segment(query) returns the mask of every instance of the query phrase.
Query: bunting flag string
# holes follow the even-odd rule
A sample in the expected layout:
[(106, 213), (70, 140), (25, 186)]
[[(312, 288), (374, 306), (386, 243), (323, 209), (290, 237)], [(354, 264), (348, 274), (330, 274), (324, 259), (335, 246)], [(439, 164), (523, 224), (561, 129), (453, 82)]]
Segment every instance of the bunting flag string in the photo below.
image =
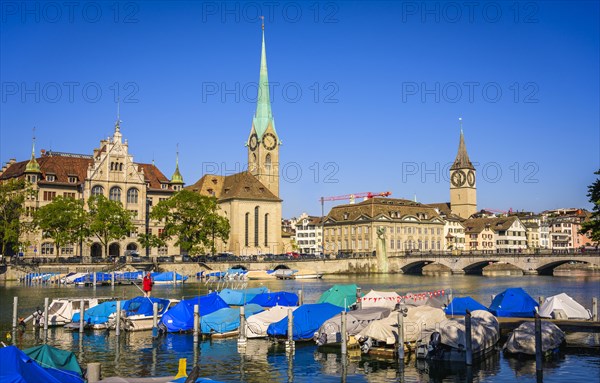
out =
[(370, 301), (373, 302), (377, 302), (382, 300), (387, 300), (399, 302), (402, 300), (425, 300), (432, 297), (438, 297), (445, 296), (446, 294), (445, 290), (434, 290), (436, 291), (431, 291), (413, 294), (414, 293), (409, 293), (405, 296), (400, 295), (396, 297), (367, 297), (357, 298), (357, 301), (362, 301), (366, 302)]

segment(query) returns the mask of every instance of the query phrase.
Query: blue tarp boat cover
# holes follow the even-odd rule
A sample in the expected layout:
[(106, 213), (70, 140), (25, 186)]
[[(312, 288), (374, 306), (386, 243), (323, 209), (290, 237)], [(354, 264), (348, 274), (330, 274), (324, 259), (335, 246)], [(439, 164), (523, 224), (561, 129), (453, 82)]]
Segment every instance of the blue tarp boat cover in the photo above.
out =
[(467, 309), (471, 312), (475, 310), (482, 310), (489, 311), (487, 307), (475, 300), (469, 296), (465, 297), (457, 297), (452, 300), (445, 310), (445, 313), (449, 315), (465, 315)]
[(174, 279), (174, 273), (176, 277), (176, 281), (186, 281), (188, 277), (171, 271), (172, 272), (159, 272), (151, 273), (151, 276), (154, 282), (172, 282)]
[(494, 298), (489, 308), (489, 311), (496, 316), (501, 317), (520, 317), (525, 318), (534, 316), (535, 310), (538, 305), (536, 301), (521, 288), (509, 288)]
[(257, 295), (248, 303), (257, 304), (263, 307), (284, 306), (297, 306), (299, 298), (296, 294), (287, 292), (274, 292), (272, 293), (263, 293)]
[[(116, 301), (107, 301), (109, 302), (104, 302), (86, 310), (84, 316), (84, 322), (87, 324), (93, 325), (106, 323), (108, 320), (110, 315), (116, 312)], [(72, 322), (79, 323), (80, 319), (80, 313), (75, 313), (72, 318)]]
[(138, 315), (153, 316), (153, 304), (156, 302), (158, 305), (158, 315), (162, 315), (168, 308), (170, 301), (166, 299), (157, 298), (153, 297), (149, 297), (139, 296), (123, 302), (121, 307), (122, 315), (129, 317), (129, 316)]
[[(96, 272), (96, 281), (99, 282), (104, 282), (111, 281), (112, 279), (112, 273), (110, 273)], [(74, 279), (73, 283), (78, 283), (93, 282), (94, 278), (94, 273), (90, 273), (83, 276)]]
[(348, 284), (346, 285), (335, 285), (333, 286), (322, 294), (317, 302), (318, 303), (330, 303), (334, 305), (347, 308), (350, 307), (356, 303), (357, 293), (357, 284)]
[(117, 274), (116, 277), (119, 280), (134, 281), (138, 281), (138, 280), (143, 278), (144, 271), (136, 271), (134, 272), (122, 272)]
[(260, 287), (258, 288), (250, 288), (241, 290), (223, 289), (219, 294), (226, 303), (231, 306), (240, 306), (251, 301), (256, 295), (268, 292), (268, 289), (265, 287)]
[(216, 311), (223, 308), (227, 308), (228, 306), (218, 294), (215, 292), (208, 295), (180, 301), (178, 304), (166, 312), (161, 318), (159, 323), (163, 324), (167, 329), (168, 332), (188, 331), (193, 329), (194, 323), (194, 305), (199, 305), (199, 311), (201, 318)]
[(0, 370), (0, 382), (5, 383), (37, 383), (41, 382), (46, 383), (83, 383), (84, 381), (76, 374), (70, 371), (65, 371), (52, 368), (44, 368), (18, 348), (14, 346), (0, 347), (0, 359), (2, 362), (2, 367)]
[[(319, 303), (315, 304), (306, 304), (301, 306), (293, 312), (293, 340), (307, 340), (312, 339), (314, 335), (325, 321), (344, 311), (343, 307), (338, 306), (328, 303)], [(288, 318), (287, 317), (270, 325), (267, 330), (267, 334), (271, 336), (287, 336), (288, 322)]]
[[(223, 333), (236, 330), (240, 327), (240, 312), (239, 308), (223, 308), (205, 316), (201, 317), (201, 331), (203, 334), (218, 333)], [(263, 311), (265, 310), (260, 306), (255, 304), (249, 304), (244, 306), (245, 308), (245, 316), (247, 317)]]

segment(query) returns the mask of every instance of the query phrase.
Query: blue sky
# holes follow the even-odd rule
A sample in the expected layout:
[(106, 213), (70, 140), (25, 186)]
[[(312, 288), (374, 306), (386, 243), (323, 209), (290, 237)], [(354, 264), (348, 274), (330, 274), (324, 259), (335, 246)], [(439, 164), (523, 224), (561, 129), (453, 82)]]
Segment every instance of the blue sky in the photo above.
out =
[(122, 130), (136, 162), (154, 162), (169, 178), (174, 170), (176, 147), (179, 143), (181, 171), (187, 184), (195, 182), (209, 167), (224, 175), (241, 169), (247, 159), (244, 144), (250, 130), (259, 72), (261, 34), (259, 14), (266, 16), (266, 42), (273, 111), (281, 141), (281, 194), (285, 218), (304, 212), (320, 214), (319, 197), (369, 191), (392, 191), (394, 197), (415, 198), (423, 203), (449, 201), (448, 167), (456, 155), (459, 136), (458, 117), (462, 117), (468, 153), (478, 169), (478, 208), (541, 210), (563, 207), (590, 207), (585, 193), (600, 165), (599, 5), (598, 1), (560, 2), (461, 2), (160, 2), (2, 2), (0, 10), (0, 74), (2, 86), (0, 105), (0, 161), (25, 160), (30, 154), (32, 127), (36, 126), (37, 148), (89, 154), (102, 138), (112, 134), (116, 111), (116, 95), (120, 95)]

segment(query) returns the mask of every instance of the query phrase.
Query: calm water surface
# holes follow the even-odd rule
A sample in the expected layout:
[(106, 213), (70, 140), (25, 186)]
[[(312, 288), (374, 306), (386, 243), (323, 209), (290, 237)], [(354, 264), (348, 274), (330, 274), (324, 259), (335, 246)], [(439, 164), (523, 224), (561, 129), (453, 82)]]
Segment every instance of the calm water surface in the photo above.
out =
[[(179, 358), (187, 358), (189, 367), (197, 360), (205, 377), (228, 382), (397, 382), (495, 382), (536, 382), (535, 361), (507, 358), (497, 352), (471, 368), (422, 364), (411, 358), (401, 367), (396, 361), (357, 356), (350, 356), (343, 364), (340, 352), (317, 349), (313, 343), (297, 344), (295, 354), (291, 357), (286, 355), (284, 347), (265, 340), (249, 340), (245, 351), (238, 351), (236, 339), (213, 341), (202, 341), (198, 347), (194, 347), (192, 334), (171, 334), (153, 340), (150, 332), (124, 333), (117, 339), (113, 332), (87, 332), (83, 334), (67, 332), (59, 328), (48, 330), (47, 344), (75, 352), (81, 364), (100, 361), (104, 377), (117, 375), (134, 377), (175, 375)], [(357, 283), (365, 293), (371, 289), (396, 291), (401, 294), (450, 289), (455, 297), (469, 295), (489, 306), (491, 296), (509, 287), (522, 286), (532, 297), (547, 296), (565, 292), (590, 309), (592, 296), (600, 297), (600, 278), (567, 278), (544, 276), (530, 276), (489, 278), (478, 276), (458, 276), (436, 277), (397, 275), (378, 275), (355, 277), (329, 277), (322, 280), (290, 281), (249, 281), (248, 287), (266, 286), (273, 291), (303, 291), (306, 303), (314, 302), (324, 290), (337, 283)], [(19, 296), (19, 316), (27, 316), (38, 306), (43, 306), (44, 297), (117, 297), (128, 299), (141, 294), (135, 286), (99, 287), (95, 289), (88, 287), (39, 286), (25, 287), (16, 283), (8, 283), (0, 287), (0, 329), (3, 339), (11, 330), (13, 296)], [(544, 382), (579, 382), (600, 380), (600, 352), (598, 348), (570, 348), (558, 358), (544, 362)], [(176, 298), (189, 297), (207, 293), (209, 288), (215, 289), (216, 285), (193, 282), (180, 286), (155, 286), (153, 296)], [(17, 334), (13, 342), (22, 349), (45, 342), (43, 331), (34, 331), (30, 326), (25, 333)], [(599, 334), (569, 334), (569, 341), (586, 344), (599, 343)]]

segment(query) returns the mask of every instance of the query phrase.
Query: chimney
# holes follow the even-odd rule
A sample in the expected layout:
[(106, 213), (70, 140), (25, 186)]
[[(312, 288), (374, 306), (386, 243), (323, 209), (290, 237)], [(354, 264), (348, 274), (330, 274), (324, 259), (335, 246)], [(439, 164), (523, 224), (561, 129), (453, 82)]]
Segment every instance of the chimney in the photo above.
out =
[(45, 149), (41, 149), (40, 152), (42, 157), (45, 156), (46, 152), (46, 150)]

